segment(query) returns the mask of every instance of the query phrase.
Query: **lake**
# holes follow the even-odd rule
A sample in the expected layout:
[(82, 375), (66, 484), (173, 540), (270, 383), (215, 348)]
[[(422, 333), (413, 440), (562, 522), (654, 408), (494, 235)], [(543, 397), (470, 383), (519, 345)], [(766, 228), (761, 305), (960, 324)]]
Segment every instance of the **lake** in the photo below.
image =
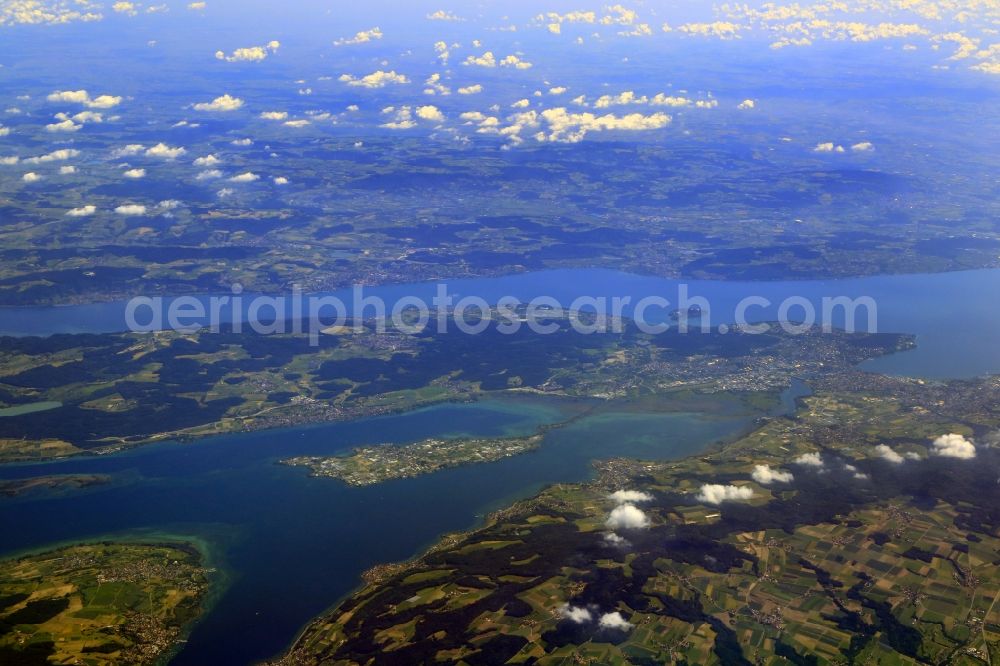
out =
[[(599, 412), (547, 434), (540, 451), (494, 463), (471, 466), (365, 488), (350, 488), (336, 480), (307, 477), (307, 470), (274, 464), (283, 457), (337, 453), (362, 444), (414, 441), (429, 437), (524, 435), (543, 424), (564, 420), (572, 407), (549, 398), (506, 397), (465, 404), (446, 404), (395, 416), (285, 430), (223, 436), (191, 444), (163, 443), (108, 456), (0, 467), (0, 479), (46, 474), (96, 473), (113, 475), (113, 483), (70, 494), (40, 494), (0, 501), (1, 555), (101, 537), (190, 538), (202, 544), (219, 573), (210, 608), (172, 663), (181, 664), (244, 664), (280, 653), (305, 623), (357, 586), (360, 573), (376, 563), (403, 560), (418, 554), (445, 532), (474, 527), (487, 512), (533, 494), (550, 483), (583, 481), (592, 474), (591, 460), (618, 456), (668, 460), (697, 453), (712, 443), (737, 436), (751, 425), (747, 414), (734, 410), (715, 414)], [(1000, 289), (1000, 271), (974, 271), (950, 274), (879, 277), (837, 281), (745, 283), (689, 282), (691, 294), (709, 297), (714, 313), (731, 312), (742, 297), (759, 294), (775, 302), (797, 294), (816, 302), (824, 296), (870, 296), (877, 301), (879, 330), (917, 334), (919, 348), (864, 364), (869, 370), (934, 378), (967, 377), (1000, 371), (1000, 311), (992, 305)], [(679, 282), (601, 270), (575, 270), (449, 282), (452, 292), (492, 299), (511, 294), (524, 300), (548, 294), (568, 304), (577, 296), (664, 296), (672, 300)], [(121, 330), (123, 303), (1, 311), (4, 333), (15, 335)], [(409, 293), (430, 299), (434, 284), (382, 287), (368, 292), (390, 300)], [(761, 309), (756, 320), (775, 319), (773, 312)], [(784, 397), (786, 410), (802, 386)]]

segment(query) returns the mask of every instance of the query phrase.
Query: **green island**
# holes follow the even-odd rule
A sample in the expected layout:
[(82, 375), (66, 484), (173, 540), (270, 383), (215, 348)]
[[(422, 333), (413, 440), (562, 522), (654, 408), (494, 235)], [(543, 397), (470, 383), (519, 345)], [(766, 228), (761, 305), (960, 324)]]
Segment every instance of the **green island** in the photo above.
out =
[(377, 566), (364, 575), (364, 586), (307, 627), (290, 650), (273, 664), (412, 664), (416, 663), (655, 664), (997, 663), (1000, 654), (1000, 583), (993, 574), (1000, 548), (1000, 490), (996, 472), (1000, 458), (1000, 377), (936, 383), (848, 371), (815, 377), (812, 396), (799, 400), (794, 416), (768, 418), (739, 440), (682, 461), (656, 462), (622, 459), (596, 462), (596, 479), (579, 485), (557, 485), (489, 516), (483, 528), (448, 535), (414, 561)]
[(104, 543), (65, 547), (0, 562), (0, 663), (27, 666), (57, 663), (100, 665), (161, 663), (179, 644), (191, 624), (200, 614), (209, 583), (200, 553), (188, 544)]
[(703, 394), (777, 392), (795, 378), (830, 374), (868, 359), (913, 347), (913, 338), (905, 335), (824, 333), (817, 329), (795, 336), (774, 325), (767, 333), (732, 332), (645, 334), (631, 321), (621, 321), (621, 328), (584, 336), (573, 330), (569, 316), (553, 318), (557, 331), (541, 336), (524, 327), (514, 334), (502, 333), (493, 325), (480, 335), (464, 335), (452, 325), (444, 333), (428, 329), (415, 334), (369, 321), (325, 330), (314, 346), (305, 334), (274, 335), (220, 331), (61, 335), (0, 339), (0, 409), (44, 402), (60, 406), (0, 418), (0, 461), (35, 460), (87, 453), (105, 454), (146, 443), (377, 416), (447, 401), (464, 401), (506, 393), (609, 400), (692, 391)]
[(6, 480), (0, 480), (0, 496), (15, 497), (26, 493), (40, 491), (51, 491), (74, 490), (108, 484), (111, 480), (111, 476), (103, 474), (69, 474), (65, 475), (53, 475)]
[(307, 456), (290, 458), (280, 462), (284, 465), (309, 467), (312, 476), (337, 478), (352, 486), (373, 485), (394, 479), (414, 477), (462, 465), (491, 462), (537, 450), (544, 436), (537, 434), (527, 437), (439, 439), (433, 438), (406, 445), (383, 444), (356, 448), (348, 456)]

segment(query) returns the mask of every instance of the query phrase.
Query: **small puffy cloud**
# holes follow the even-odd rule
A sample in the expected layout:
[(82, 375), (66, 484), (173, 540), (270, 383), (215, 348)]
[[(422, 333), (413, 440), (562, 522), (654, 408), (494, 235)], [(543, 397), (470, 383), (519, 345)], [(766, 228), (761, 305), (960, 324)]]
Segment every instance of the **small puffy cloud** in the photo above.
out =
[(83, 217), (92, 216), (96, 211), (96, 206), (92, 205), (85, 205), (81, 207), (71, 209), (65, 214), (70, 217)]
[(186, 153), (186, 149), (182, 147), (172, 147), (164, 143), (159, 143), (145, 150), (145, 155), (148, 157), (154, 157), (172, 160)]
[(11, 132), (10, 128), (0, 126), (0, 137), (4, 137), (9, 135)]
[(3, 157), (0, 157), (0, 166), (10, 166), (18, 164), (20, 162), (20, 158), (17, 156), (7, 156)]
[(118, 158), (137, 155), (141, 153), (145, 150), (145, 146), (141, 144), (128, 144), (112, 151), (111, 156), (114, 158)]
[(208, 4), (202, 0), (197, 2), (192, 2), (187, 5), (188, 10), (197, 11), (204, 10)]
[(196, 111), (213, 112), (228, 112), (240, 109), (244, 104), (243, 100), (232, 96), (228, 94), (225, 94), (216, 98), (210, 102), (196, 103), (193, 107)]
[(845, 463), (844, 466), (845, 471), (851, 473), (853, 477), (857, 480), (870, 480), (870, 476), (858, 470), (858, 468), (854, 465)]
[(22, 175), (22, 180), (27, 183), (31, 183), (36, 182), (42, 180), (43, 177), (36, 173), (32, 172), (29, 172)]
[(438, 10), (426, 15), (427, 20), (448, 21), (464, 21), (464, 19), (456, 15), (449, 10)]
[(37, 164), (58, 161), (64, 161), (68, 159), (74, 158), (80, 155), (80, 151), (76, 149), (59, 149), (46, 154), (25, 159), (23, 163), (30, 164)]
[(193, 162), (193, 165), (199, 167), (207, 167), (216, 165), (221, 163), (221, 161), (216, 154), (209, 154), (204, 156), (196, 158)]
[(866, 142), (860, 142), (852, 145), (851, 150), (855, 152), (866, 152), (874, 150), (874, 145), (870, 142), (864, 141)]
[(102, 123), (104, 120), (102, 113), (91, 111), (82, 111), (72, 116), (71, 119), (75, 122), (82, 124), (89, 122), (98, 123)]
[(589, 609), (582, 607), (576, 607), (569, 604), (564, 604), (557, 609), (558, 615), (562, 618), (577, 624), (584, 624), (593, 621), (593, 615)]
[(383, 113), (390, 113), (395, 112), (394, 120), (384, 123), (380, 126), (387, 129), (400, 130), (411, 129), (417, 126), (416, 122), (413, 118), (412, 109), (408, 106), (404, 106), (397, 110), (392, 107), (383, 108)]
[(242, 183), (247, 183), (257, 181), (260, 176), (252, 172), (245, 172), (229, 178), (229, 182)]
[(116, 214), (124, 216), (138, 216), (145, 215), (147, 211), (146, 206), (137, 204), (125, 204), (117, 207), (113, 210)]
[(294, 120), (289, 120), (283, 123), (284, 126), (295, 128), (300, 128), (308, 126), (311, 124), (311, 121), (307, 119), (298, 119)]
[(81, 104), (85, 104), (90, 98), (88, 92), (85, 90), (78, 90), (76, 91), (56, 91), (47, 95), (47, 100), (51, 102), (60, 102)]
[(774, 469), (767, 465), (756, 465), (753, 471), (752, 476), (753, 480), (763, 485), (769, 485), (773, 483), (791, 483), (794, 479), (794, 475), (789, 472), (785, 472)]
[(973, 443), (961, 435), (952, 433), (940, 436), (932, 442), (932, 447), (931, 454), (937, 456), (964, 459), (971, 459), (977, 457), (976, 449)]
[(201, 171), (196, 177), (196, 180), (200, 181), (217, 179), (222, 177), (223, 175), (222, 171), (217, 169), (209, 169)]
[(728, 501), (744, 501), (752, 498), (754, 494), (751, 488), (743, 486), (712, 484), (704, 484), (695, 499), (706, 504), (718, 505)]
[(753, 99), (746, 99), (738, 104), (737, 108), (741, 110), (745, 110), (754, 109), (756, 104)]
[(125, 178), (134, 179), (140, 179), (145, 177), (146, 173), (145, 169), (141, 168), (134, 168), (126, 171), (122, 174)]
[(282, 121), (287, 119), (289, 113), (282, 111), (267, 111), (260, 113), (259, 118), (267, 120)]
[(605, 629), (621, 631), (628, 631), (632, 629), (633, 625), (624, 619), (620, 612), (614, 611), (615, 612), (606, 613), (601, 616), (598, 623), (601, 629)]
[(523, 60), (515, 55), (509, 55), (504, 58), (499, 63), (501, 67), (511, 67), (522, 70), (531, 68), (534, 64)]
[(339, 77), (339, 81), (352, 86), (369, 88), (371, 89), (382, 88), (390, 84), (405, 84), (411, 82), (406, 76), (393, 71), (385, 71), (380, 70), (356, 79), (353, 75), (345, 74)]
[(619, 490), (609, 495), (609, 499), (619, 504), (630, 503), (639, 503), (652, 501), (654, 499), (652, 495), (641, 491), (631, 490)]
[(469, 95), (481, 93), (484, 89), (482, 85), (478, 84), (462, 87), (458, 87), (457, 92), (462, 95)]
[(438, 108), (432, 105), (425, 105), (417, 108), (415, 112), (418, 118), (429, 121), (438, 122), (444, 121), (444, 116)]
[(831, 152), (844, 153), (844, 148), (840, 145), (836, 145), (832, 142), (821, 142), (816, 145), (813, 150), (814, 152), (825, 153), (833, 153)]
[(611, 532), (604, 535), (604, 541), (610, 545), (620, 547), (625, 547), (629, 545), (628, 540), (613, 532)]
[(650, 523), (649, 519), (644, 512), (634, 505), (626, 503), (618, 506), (613, 509), (605, 523), (608, 528), (615, 529), (640, 529), (648, 527)]
[(285, 177), (280, 176), (278, 177), (274, 177), (272, 182), (276, 185), (285, 185), (289, 183), (289, 180)]
[(85, 105), (91, 108), (107, 109), (112, 108), (121, 103), (123, 97), (117, 96), (113, 96), (104, 94), (85, 102)]
[(817, 468), (823, 468), (825, 464), (820, 454), (815, 452), (799, 455), (793, 462), (798, 465), (803, 466)]
[(240, 139), (235, 139), (229, 143), (234, 146), (243, 147), (249, 146), (253, 144), (253, 140), (249, 138), (242, 138)]
[(465, 66), (477, 66), (491, 68), (497, 66), (496, 56), (490, 51), (488, 51), (479, 56), (469, 55), (463, 63)]
[(267, 44), (262, 46), (254, 46), (235, 49), (232, 53), (228, 55), (223, 51), (217, 51), (215, 54), (216, 59), (222, 60), (228, 62), (259, 62), (264, 60), (270, 55), (274, 54), (280, 46), (280, 42), (273, 40)]
[(559, 95), (563, 94), (567, 92), (568, 88), (564, 86), (557, 86), (549, 88), (548, 93), (551, 95)]
[(135, 4), (131, 2), (123, 1), (124, 0), (113, 3), (112, 10), (117, 13), (123, 13), (133, 17), (137, 14)]
[(332, 43), (336, 46), (353, 45), (367, 43), (374, 40), (379, 40), (383, 38), (383, 34), (379, 27), (375, 27), (370, 30), (357, 32), (352, 38), (344, 38), (336, 40)]
[(894, 464), (900, 464), (904, 462), (905, 458), (886, 445), (878, 445), (875, 449), (878, 456)]
[(62, 175), (70, 175), (76, 173), (76, 167), (71, 165), (70, 165), (60, 167), (59, 172)]
[(511, 108), (525, 108), (529, 107), (531, 103), (529, 99), (523, 98), (511, 104)]
[(48, 124), (45, 127), (46, 131), (53, 132), (75, 132), (82, 128), (82, 125), (74, 123), (72, 119), (67, 118), (59, 122)]

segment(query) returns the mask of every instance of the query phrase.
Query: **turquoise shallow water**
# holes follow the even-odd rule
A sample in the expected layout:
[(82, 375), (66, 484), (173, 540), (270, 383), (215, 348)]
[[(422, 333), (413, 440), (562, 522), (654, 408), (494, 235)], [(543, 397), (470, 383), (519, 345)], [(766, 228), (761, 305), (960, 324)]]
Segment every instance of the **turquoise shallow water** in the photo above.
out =
[(492, 400), (471, 404), (439, 406), (408, 414), (333, 425), (220, 437), (191, 444), (163, 444), (134, 450), (121, 455), (0, 468), (0, 477), (87, 472), (113, 474), (114, 484), (73, 494), (0, 501), (4, 553), (108, 535), (155, 533), (197, 536), (211, 545), (228, 584), (173, 662), (179, 664), (244, 664), (280, 652), (303, 624), (357, 585), (360, 572), (376, 563), (408, 559), (445, 532), (475, 526), (486, 512), (532, 494), (549, 483), (579, 481), (591, 475), (591, 459), (619, 455), (659, 458), (681, 457), (701, 450), (708, 443), (734, 435), (747, 425), (745, 414), (706, 417), (695, 414), (601, 414), (549, 433), (540, 451), (495, 463), (465, 467), (366, 488), (350, 488), (335, 480), (307, 477), (305, 469), (275, 465), (279, 458), (293, 455), (333, 453), (362, 443), (410, 441), (431, 436), (523, 434), (564, 417), (558, 404), (548, 401)]

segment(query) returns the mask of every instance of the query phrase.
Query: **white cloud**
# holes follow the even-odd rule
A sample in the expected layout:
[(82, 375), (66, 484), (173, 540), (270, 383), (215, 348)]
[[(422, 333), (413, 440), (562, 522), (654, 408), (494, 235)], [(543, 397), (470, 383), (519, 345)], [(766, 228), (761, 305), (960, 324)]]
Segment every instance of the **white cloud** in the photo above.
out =
[(515, 55), (509, 55), (504, 58), (499, 63), (501, 67), (511, 67), (522, 70), (531, 68), (534, 64), (523, 60)]
[(624, 631), (630, 631), (634, 626), (623, 618), (619, 611), (607, 613), (602, 615), (599, 620), (599, 626), (603, 629), (608, 629)]
[(259, 175), (252, 172), (245, 172), (229, 178), (229, 182), (242, 183), (246, 183), (253, 182), (259, 179)]
[(45, 129), (50, 132), (77, 132), (82, 126), (75, 123), (70, 119), (68, 118), (56, 123), (46, 124)]
[(497, 66), (497, 62), (495, 56), (491, 51), (487, 51), (480, 56), (475, 56), (471, 55), (467, 57), (463, 64), (467, 66), (476, 66), (492, 68)]
[(712, 484), (704, 484), (695, 499), (706, 504), (718, 505), (727, 501), (742, 501), (750, 499), (754, 496), (753, 490), (749, 487), (743, 486)]
[(418, 118), (429, 121), (438, 122), (442, 122), (445, 120), (444, 116), (438, 108), (431, 105), (418, 107), (415, 112)]
[(274, 54), (280, 46), (280, 42), (273, 40), (266, 45), (238, 48), (228, 55), (223, 51), (219, 50), (215, 54), (216, 59), (223, 60), (229, 62), (259, 62), (264, 60), (270, 55)]
[(253, 140), (249, 138), (242, 138), (240, 139), (236, 139), (230, 142), (234, 146), (244, 147), (249, 146), (253, 144)]
[(62, 161), (80, 156), (80, 151), (76, 149), (59, 149), (43, 155), (24, 159), (24, 163), (29, 164), (36, 164), (57, 161)]
[(290, 120), (283, 123), (284, 126), (295, 128), (300, 128), (308, 126), (311, 124), (311, 121), (307, 119), (298, 119), (294, 120)]
[(745, 110), (754, 109), (756, 104), (753, 99), (746, 99), (739, 103), (736, 107), (741, 110)]
[(47, 95), (47, 100), (51, 102), (58, 102), (80, 104), (84, 105), (90, 108), (96, 108), (105, 109), (112, 108), (121, 103), (123, 97), (103, 94), (95, 98), (91, 98), (87, 90), (77, 90), (75, 91), (56, 91)]
[(77, 170), (75, 166), (68, 165), (60, 167), (59, 172), (62, 175), (68, 175), (75, 174)]
[(796, 458), (793, 462), (797, 465), (818, 468), (823, 468), (825, 464), (819, 452), (812, 452), (803, 454)]
[(289, 180), (285, 177), (279, 176), (273, 178), (273, 181), (275, 185), (285, 185), (289, 183)]
[(228, 112), (240, 109), (244, 104), (243, 100), (232, 96), (228, 94), (224, 94), (209, 102), (198, 103), (194, 104), (193, 108), (198, 111), (213, 112)]
[(604, 541), (609, 544), (614, 546), (625, 547), (629, 545), (628, 540), (620, 536), (613, 532), (611, 532), (604, 535)]
[(753, 471), (752, 476), (753, 480), (763, 485), (769, 485), (773, 483), (789, 483), (794, 480), (794, 475), (789, 472), (785, 472), (774, 469), (767, 465), (756, 465)]
[(531, 103), (529, 99), (525, 98), (518, 100), (511, 104), (511, 108), (525, 108), (529, 107)]
[(905, 458), (886, 445), (877, 445), (875, 450), (878, 456), (894, 464), (900, 464), (904, 462)]
[(31, 183), (39, 181), (43, 179), (43, 177), (36, 173), (32, 172), (29, 172), (22, 175), (22, 180), (27, 183)]
[(131, 179), (140, 179), (145, 177), (146, 173), (145, 169), (141, 168), (134, 168), (123, 172), (123, 177)]
[(575, 142), (582, 140), (587, 133), (593, 131), (630, 131), (651, 130), (665, 127), (672, 120), (667, 114), (657, 113), (647, 116), (639, 113), (617, 116), (610, 114), (599, 116), (589, 113), (570, 113), (564, 107), (544, 110), (539, 116), (549, 125), (549, 132), (547, 136), (542, 133), (535, 135), (538, 141)]
[(619, 504), (648, 502), (654, 499), (652, 495), (641, 491), (631, 490), (619, 490), (609, 495), (609, 499)]
[(21, 159), (17, 156), (8, 156), (4, 157), (0, 157), (0, 165), (5, 166), (10, 166), (18, 164)]
[(137, 204), (127, 204), (125, 205), (121, 205), (115, 208), (114, 212), (119, 215), (126, 216), (138, 216), (145, 215), (147, 211), (146, 206)]
[(202, 171), (196, 176), (196, 180), (200, 181), (217, 179), (222, 177), (223, 175), (222, 171), (215, 169), (210, 169)]
[(550, 87), (548, 91), (549, 95), (560, 95), (566, 93), (568, 90), (568, 88), (564, 86), (556, 86), (554, 87)]
[(405, 84), (411, 82), (406, 76), (393, 71), (385, 71), (379, 70), (358, 79), (349, 74), (344, 74), (339, 77), (339, 81), (343, 82), (349, 85), (369, 88), (373, 89), (378, 88), (382, 88), (389, 84)]
[(866, 142), (860, 142), (852, 145), (851, 150), (855, 152), (866, 152), (874, 150), (874, 145), (870, 142), (864, 141)]
[(146, 148), (141, 144), (129, 144), (114, 150), (111, 154), (112, 158), (117, 158), (137, 155), (143, 152)]
[(193, 162), (193, 165), (199, 167), (207, 167), (216, 165), (222, 162), (216, 154), (208, 154), (208, 155), (196, 158)]
[(75, 122), (82, 124), (89, 122), (100, 123), (104, 122), (103, 114), (92, 111), (82, 111), (72, 116), (71, 119)]
[(408, 106), (404, 106), (397, 110), (392, 107), (383, 108), (383, 113), (390, 113), (395, 111), (395, 119), (379, 126), (389, 129), (398, 130), (412, 129), (418, 125), (412, 116), (412, 109)]
[(383, 34), (379, 27), (375, 27), (370, 30), (357, 32), (352, 38), (344, 38), (336, 40), (332, 43), (337, 46), (361, 44), (369, 42), (373, 40), (379, 40), (383, 38)]
[(123, 13), (130, 16), (134, 16), (137, 14), (135, 4), (131, 2), (121, 0), (112, 4), (112, 10), (117, 13)]
[(844, 463), (844, 469), (852, 474), (855, 479), (860, 480), (868, 480), (871, 478), (867, 474), (860, 472), (857, 467), (851, 464)]
[(608, 528), (615, 529), (639, 529), (648, 527), (650, 523), (649, 519), (644, 512), (632, 504), (622, 504), (613, 509), (605, 523)]
[(581, 607), (575, 607), (568, 604), (564, 604), (557, 609), (558, 616), (571, 621), (577, 624), (583, 624), (593, 621), (593, 616), (589, 609)]
[(65, 214), (70, 217), (84, 217), (93, 215), (96, 211), (96, 206), (92, 205), (83, 205), (85, 206), (71, 209)]
[(284, 111), (267, 111), (260, 113), (259, 118), (267, 120), (282, 121), (288, 119), (288, 113)]
[(844, 148), (840, 145), (836, 145), (832, 142), (823, 142), (816, 145), (813, 150), (814, 152), (827, 153), (833, 152), (844, 153)]
[(456, 15), (449, 10), (438, 10), (426, 15), (427, 20), (452, 21), (464, 21), (464, 19)]
[(964, 459), (970, 459), (975, 458), (977, 454), (974, 444), (963, 436), (959, 434), (952, 433), (940, 436), (933, 441), (931, 453), (936, 456)]
[(0, 126), (0, 137), (4, 137), (9, 135), (11, 132), (10, 128)]
[(472, 85), (458, 88), (457, 92), (462, 95), (468, 95), (481, 93), (484, 89), (482, 85), (478, 84)]
[(158, 143), (158, 144), (146, 150), (144, 154), (148, 157), (157, 157), (172, 160), (186, 153), (186, 149), (182, 147), (172, 147), (162, 143)]
[(194, 11), (203, 10), (207, 7), (207, 3), (203, 1), (199, 1), (197, 2), (192, 2), (187, 5), (187, 9)]
[(158, 209), (167, 211), (174, 210), (182, 205), (180, 201), (172, 199), (160, 201), (157, 205)]

